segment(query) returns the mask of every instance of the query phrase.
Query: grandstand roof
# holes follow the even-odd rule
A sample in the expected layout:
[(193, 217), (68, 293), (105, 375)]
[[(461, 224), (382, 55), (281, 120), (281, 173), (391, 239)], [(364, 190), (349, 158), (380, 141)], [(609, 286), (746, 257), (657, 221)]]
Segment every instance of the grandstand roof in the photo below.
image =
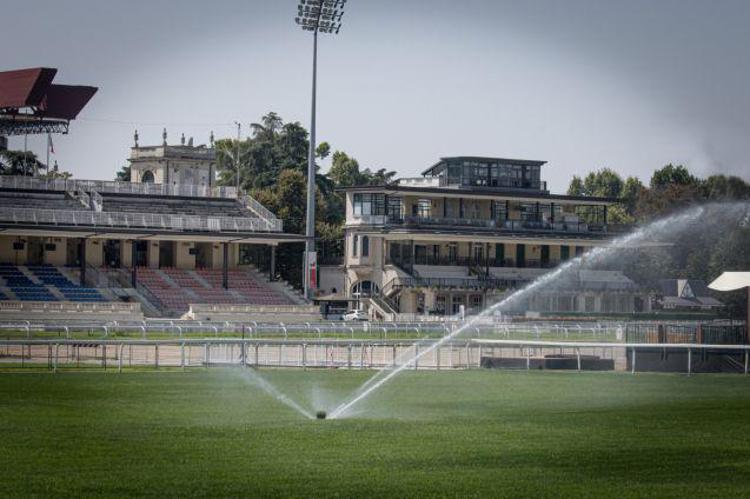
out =
[(56, 131), (68, 132), (66, 127), (51, 129), (47, 126), (39, 127), (59, 119), (63, 122), (75, 119), (97, 91), (97, 87), (85, 86), (59, 85), (52, 83), (58, 69), (41, 67), (0, 72), (0, 121), (7, 122), (0, 129), (0, 134), (33, 133)]

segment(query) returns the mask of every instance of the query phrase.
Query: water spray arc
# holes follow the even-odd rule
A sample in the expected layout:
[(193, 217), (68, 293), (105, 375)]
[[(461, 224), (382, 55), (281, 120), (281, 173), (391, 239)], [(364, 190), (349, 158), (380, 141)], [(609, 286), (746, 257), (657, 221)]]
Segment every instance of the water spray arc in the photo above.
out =
[(283, 393), (277, 388), (258, 373), (251, 369), (244, 369), (242, 372), (243, 378), (248, 382), (259, 388), (276, 399), (278, 401), (292, 409), (308, 419), (316, 419), (316, 415), (311, 412), (300, 405), (288, 396)]
[(592, 249), (584, 255), (569, 261), (521, 288), (499, 302), (466, 321), (458, 328), (438, 341), (433, 343), (394, 368), (385, 368), (367, 380), (353, 396), (341, 404), (327, 415), (330, 420), (350, 415), (353, 408), (420, 359), (458, 336), (472, 326), (481, 318), (499, 311), (541, 289), (568, 273), (577, 271), (584, 267), (596, 265), (616, 256), (618, 251), (627, 248), (637, 247), (649, 239), (657, 236), (662, 238), (677, 235), (698, 220), (709, 210), (727, 210), (732, 215), (748, 212), (748, 203), (733, 203), (724, 205), (716, 204), (691, 208), (677, 214), (655, 221), (628, 234), (612, 240), (608, 245)]

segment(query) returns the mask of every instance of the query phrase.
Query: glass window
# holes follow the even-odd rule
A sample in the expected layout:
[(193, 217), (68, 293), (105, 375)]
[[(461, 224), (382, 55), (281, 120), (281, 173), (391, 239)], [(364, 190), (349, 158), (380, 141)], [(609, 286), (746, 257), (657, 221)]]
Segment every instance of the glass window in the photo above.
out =
[(372, 214), (372, 194), (355, 193), (353, 197), (353, 207), (354, 215), (360, 216)]
[(417, 211), (416, 216), (423, 218), (429, 218), (431, 214), (431, 206), (432, 204), (430, 199), (419, 199), (416, 207)]
[(363, 236), (361, 242), (361, 246), (362, 257), (369, 257), (369, 236)]

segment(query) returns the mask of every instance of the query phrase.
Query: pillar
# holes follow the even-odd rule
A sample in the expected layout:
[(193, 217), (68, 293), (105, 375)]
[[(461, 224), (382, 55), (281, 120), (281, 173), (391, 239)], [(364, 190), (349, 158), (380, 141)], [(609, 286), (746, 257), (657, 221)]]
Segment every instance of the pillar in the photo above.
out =
[(222, 275), (222, 285), (224, 289), (228, 289), (228, 242), (222, 243), (223, 247), (223, 254)]
[(276, 246), (271, 244), (270, 249), (270, 258), (269, 281), (275, 281), (276, 271)]
[(81, 268), (80, 269), (80, 286), (86, 286), (85, 279), (86, 281), (86, 251), (87, 241), (84, 237), (81, 241), (80, 264)]
[(134, 239), (131, 243), (131, 279), (133, 288), (137, 288), (137, 241)]

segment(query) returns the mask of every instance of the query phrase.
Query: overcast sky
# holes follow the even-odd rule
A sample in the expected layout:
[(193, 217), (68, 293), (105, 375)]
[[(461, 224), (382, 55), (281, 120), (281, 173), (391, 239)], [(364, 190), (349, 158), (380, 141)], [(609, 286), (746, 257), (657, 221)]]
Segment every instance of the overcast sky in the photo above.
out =
[[(564, 191), (571, 176), (605, 166), (646, 180), (653, 169), (667, 163), (683, 163), (700, 175), (718, 172), (750, 176), (750, 0), (553, 0), (519, 1), (481, 0), (349, 0), (339, 36), (321, 35), (319, 47), (318, 138), (356, 157), (363, 167), (392, 169), (412, 177), (444, 155), (481, 155), (547, 160), (545, 176), (554, 192)], [(46, 66), (59, 68), (57, 82), (101, 87), (66, 137), (55, 137), (56, 161), (77, 177), (110, 179), (127, 158), (134, 128), (138, 128), (142, 145), (160, 144), (162, 127), (167, 126), (170, 143), (178, 143), (181, 132), (205, 144), (212, 129), (218, 138), (234, 134), (233, 120), (248, 124), (272, 109), (285, 119), (309, 125), (312, 38), (294, 25), (297, 0), (149, 0), (11, 0), (3, 4), (0, 37), (0, 69)], [(44, 158), (44, 137), (29, 137), (30, 147)], [(11, 139), (11, 147), (23, 149), (23, 139)]]

